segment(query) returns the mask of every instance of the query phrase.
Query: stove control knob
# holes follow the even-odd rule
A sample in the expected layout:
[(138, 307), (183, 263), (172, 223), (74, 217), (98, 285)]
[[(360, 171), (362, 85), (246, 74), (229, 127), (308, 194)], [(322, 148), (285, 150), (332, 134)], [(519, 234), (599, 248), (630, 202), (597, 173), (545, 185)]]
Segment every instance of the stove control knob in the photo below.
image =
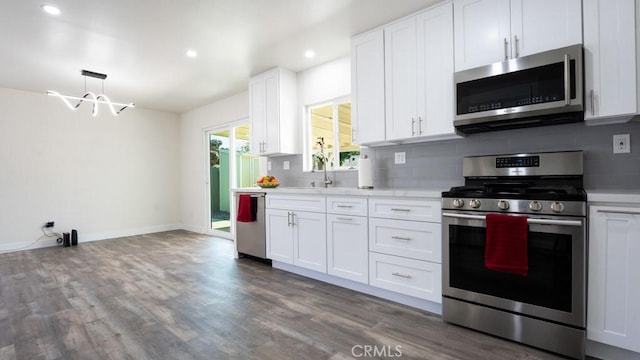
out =
[(480, 207), (481, 205), (481, 204), (480, 200), (476, 199), (471, 199), (469, 203), (470, 207), (476, 209)]
[(536, 201), (531, 201), (529, 204), (529, 208), (530, 210), (538, 212), (542, 210), (543, 206), (540, 202)]
[(452, 203), (453, 207), (458, 208), (462, 208), (464, 205), (464, 200), (462, 199), (457, 198), (452, 201)]
[(551, 210), (554, 212), (558, 213), (562, 213), (565, 209), (565, 207), (563, 203), (559, 202), (556, 201), (551, 204)]
[(497, 205), (500, 210), (508, 210), (510, 206), (509, 202), (506, 200), (499, 200)]

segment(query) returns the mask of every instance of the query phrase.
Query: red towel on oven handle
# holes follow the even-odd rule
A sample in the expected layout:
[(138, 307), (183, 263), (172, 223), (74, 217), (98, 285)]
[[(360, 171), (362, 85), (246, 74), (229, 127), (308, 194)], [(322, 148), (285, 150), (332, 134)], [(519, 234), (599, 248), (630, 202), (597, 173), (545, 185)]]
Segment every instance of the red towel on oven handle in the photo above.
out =
[(238, 208), (237, 221), (242, 222), (251, 222), (255, 221), (255, 212), (252, 208), (252, 199), (250, 194), (240, 194), (239, 197)]
[(528, 275), (528, 230), (527, 217), (521, 216), (514, 216), (498, 214), (488, 214), (486, 217), (486, 235), (485, 266), (489, 269), (504, 272), (512, 273), (524, 276)]

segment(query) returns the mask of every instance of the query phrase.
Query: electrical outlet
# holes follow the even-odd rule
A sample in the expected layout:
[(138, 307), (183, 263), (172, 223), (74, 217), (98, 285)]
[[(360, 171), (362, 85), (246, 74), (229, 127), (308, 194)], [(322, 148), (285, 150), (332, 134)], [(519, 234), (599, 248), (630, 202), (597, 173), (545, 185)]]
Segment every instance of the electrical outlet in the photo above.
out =
[(406, 162), (406, 153), (404, 152), (396, 152), (395, 154), (394, 163), (397, 164), (405, 164)]
[(289, 170), (290, 168), (290, 161), (285, 160), (284, 162), (283, 160), (283, 169), (285, 170)]
[(613, 152), (614, 154), (623, 153), (630, 153), (630, 135), (628, 134), (620, 134), (616, 135), (613, 135)]
[(267, 163), (267, 170), (270, 171), (272, 170), (272, 163), (273, 162), (269, 161)]
[(54, 221), (50, 221), (46, 223), (45, 226), (46, 228), (50, 228), (54, 227), (55, 222)]

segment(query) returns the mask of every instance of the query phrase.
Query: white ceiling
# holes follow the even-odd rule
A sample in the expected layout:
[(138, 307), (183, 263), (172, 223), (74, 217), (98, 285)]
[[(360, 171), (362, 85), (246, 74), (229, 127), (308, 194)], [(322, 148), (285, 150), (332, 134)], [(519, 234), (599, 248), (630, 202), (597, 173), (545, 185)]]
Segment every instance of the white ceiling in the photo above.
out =
[[(249, 76), (276, 66), (282, 66), (297, 72), (343, 56), (348, 56), (351, 36), (443, 0), (108, 0), (0, 0), (0, 87), (4, 87), (44, 93), (48, 90), (55, 90), (67, 95), (81, 96), (85, 93), (84, 77), (79, 73), (83, 69), (108, 74), (104, 84), (104, 93), (117, 102), (135, 102), (138, 107), (175, 112), (183, 112), (246, 90)], [(87, 91), (101, 92), (102, 80), (87, 77)], [(54, 17), (41, 10), (43, 3), (56, 5), (62, 13)], [(302, 56), (306, 49), (315, 49), (316, 57), (311, 60)], [(186, 49), (195, 49), (200, 55), (194, 59), (185, 57)]]

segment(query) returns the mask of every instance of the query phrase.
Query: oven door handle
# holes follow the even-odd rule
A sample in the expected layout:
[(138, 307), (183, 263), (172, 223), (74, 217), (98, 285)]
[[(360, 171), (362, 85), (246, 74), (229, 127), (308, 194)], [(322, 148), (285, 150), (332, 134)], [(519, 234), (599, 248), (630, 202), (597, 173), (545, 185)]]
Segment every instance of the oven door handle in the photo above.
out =
[[(583, 226), (583, 222), (579, 220), (562, 220), (540, 219), (535, 219), (527, 218), (528, 223), (531, 224), (554, 225), (573, 226)], [(451, 213), (447, 213), (443, 212), (441, 216), (448, 217), (466, 219), (481, 220), (485, 221), (485, 216), (479, 215), (459, 214)]]

